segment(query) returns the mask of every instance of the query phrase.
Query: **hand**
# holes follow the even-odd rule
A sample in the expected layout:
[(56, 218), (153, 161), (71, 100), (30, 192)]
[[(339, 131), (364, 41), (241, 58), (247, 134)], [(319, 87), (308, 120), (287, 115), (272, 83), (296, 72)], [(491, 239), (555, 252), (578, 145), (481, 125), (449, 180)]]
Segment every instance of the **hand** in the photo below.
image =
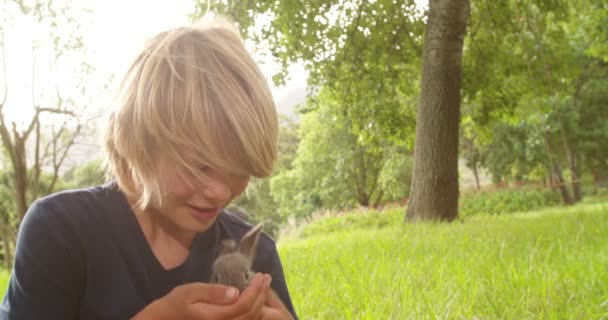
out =
[(130, 320), (154, 320), (177, 319), (190, 320), (221, 319), (236, 319), (240, 320), (253, 319), (259, 319), (266, 299), (266, 294), (269, 289), (270, 277), (256, 274), (248, 287), (239, 297), (238, 289), (218, 284), (192, 283), (179, 286), (175, 288), (165, 296), (153, 302)]
[(280, 299), (273, 290), (268, 290), (266, 297), (266, 303), (262, 310), (262, 315), (261, 319), (266, 320), (293, 320), (294, 318), (284, 305)]

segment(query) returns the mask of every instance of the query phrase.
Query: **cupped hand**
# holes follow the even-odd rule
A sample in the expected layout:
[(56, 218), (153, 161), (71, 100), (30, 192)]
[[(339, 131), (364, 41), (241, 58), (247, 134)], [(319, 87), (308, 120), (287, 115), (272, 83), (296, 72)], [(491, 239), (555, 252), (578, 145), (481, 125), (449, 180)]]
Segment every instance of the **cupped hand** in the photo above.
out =
[(293, 320), (294, 318), (273, 290), (268, 290), (266, 294), (266, 303), (262, 310), (262, 314), (261, 319), (266, 320)]
[(263, 312), (270, 285), (270, 275), (256, 274), (251, 281), (249, 286), (239, 295), (238, 289), (218, 284), (196, 283), (186, 284), (176, 287), (163, 297), (153, 302), (134, 316), (131, 320), (163, 320), (167, 319), (200, 320), (214, 319), (221, 320), (236, 320), (263, 319)]

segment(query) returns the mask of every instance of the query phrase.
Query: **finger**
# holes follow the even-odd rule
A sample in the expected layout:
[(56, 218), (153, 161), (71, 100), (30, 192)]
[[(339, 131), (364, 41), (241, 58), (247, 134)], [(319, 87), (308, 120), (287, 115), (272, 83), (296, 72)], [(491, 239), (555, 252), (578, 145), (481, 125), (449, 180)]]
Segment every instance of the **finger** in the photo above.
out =
[(268, 320), (278, 320), (293, 319), (284, 315), (279, 311), (270, 307), (264, 306), (261, 312), (261, 318), (259, 319)]
[(266, 295), (266, 307), (262, 310), (263, 318), (261, 318), (267, 320), (278, 319), (293, 319), (292, 315), (287, 309), (280, 298), (278, 296), (271, 288)]
[(237, 299), (239, 295), (238, 289), (220, 284), (210, 284), (199, 282), (194, 283), (190, 283), (182, 286), (186, 301), (190, 303), (199, 302), (207, 302), (207, 303), (224, 305), (234, 303)]
[(253, 308), (260, 297), (264, 303), (266, 295), (263, 288), (269, 288), (269, 283), (265, 282), (265, 277), (261, 274), (256, 274), (251, 281), (248, 287), (243, 292), (235, 303), (229, 306), (221, 308), (218, 312), (222, 319), (233, 319), (246, 314)]
[(267, 294), (266, 301), (266, 305), (272, 308), (286, 309), (282, 301), (274, 291), (275, 290), (269, 290)]
[(262, 319), (262, 310), (265, 304), (266, 300), (266, 293), (269, 289), (268, 288), (264, 288), (262, 292), (258, 295), (254, 304), (248, 312), (240, 317), (236, 318), (238, 320), (261, 319)]

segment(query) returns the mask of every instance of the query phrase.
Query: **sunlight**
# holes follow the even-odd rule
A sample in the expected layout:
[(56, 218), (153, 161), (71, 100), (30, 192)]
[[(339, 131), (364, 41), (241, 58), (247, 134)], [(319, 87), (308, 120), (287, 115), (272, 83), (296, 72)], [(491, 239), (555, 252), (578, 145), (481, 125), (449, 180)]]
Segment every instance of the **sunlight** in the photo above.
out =
[[(106, 109), (111, 103), (111, 96), (127, 69), (129, 64), (148, 38), (165, 29), (189, 23), (189, 15), (195, 6), (191, 0), (163, 1), (148, 1), (142, 0), (128, 1), (110, 0), (106, 1), (80, 0), (73, 2), (77, 7), (87, 9), (91, 13), (81, 12), (78, 18), (84, 41), (84, 57), (79, 56), (72, 60), (67, 57), (60, 62), (61, 66), (54, 72), (50, 70), (48, 57), (52, 46), (50, 42), (49, 31), (42, 28), (30, 17), (22, 15), (17, 8), (8, 3), (7, 12), (12, 20), (7, 21), (5, 30), (6, 66), (6, 80), (9, 84), (8, 95), (4, 112), (10, 122), (14, 121), (20, 128), (31, 119), (33, 112), (32, 96), (36, 104), (52, 105), (51, 99), (55, 99), (55, 88), (51, 85), (57, 82), (58, 90), (71, 97), (81, 81), (86, 81), (87, 97), (83, 96), (79, 103), (93, 103), (95, 110)], [(278, 67), (272, 61), (265, 61), (253, 51), (269, 84), (276, 100), (289, 93), (289, 88), (305, 86), (307, 75), (300, 64), (289, 68), (291, 80), (282, 88), (275, 87), (271, 80)], [(81, 61), (85, 61), (92, 66), (94, 71), (85, 80), (74, 75), (76, 65)], [(58, 32), (66, 35), (74, 31), (66, 29)], [(106, 91), (105, 85), (111, 89)]]

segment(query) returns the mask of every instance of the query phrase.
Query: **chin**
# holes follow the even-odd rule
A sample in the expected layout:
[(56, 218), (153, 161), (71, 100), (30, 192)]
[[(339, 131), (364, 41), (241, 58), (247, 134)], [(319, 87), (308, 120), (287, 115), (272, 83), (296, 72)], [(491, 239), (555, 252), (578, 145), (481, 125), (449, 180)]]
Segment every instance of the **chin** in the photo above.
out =
[(214, 218), (213, 220), (205, 221), (200, 221), (196, 220), (192, 221), (189, 221), (182, 225), (182, 228), (189, 231), (196, 232), (202, 232), (206, 231), (214, 224), (215, 220)]

